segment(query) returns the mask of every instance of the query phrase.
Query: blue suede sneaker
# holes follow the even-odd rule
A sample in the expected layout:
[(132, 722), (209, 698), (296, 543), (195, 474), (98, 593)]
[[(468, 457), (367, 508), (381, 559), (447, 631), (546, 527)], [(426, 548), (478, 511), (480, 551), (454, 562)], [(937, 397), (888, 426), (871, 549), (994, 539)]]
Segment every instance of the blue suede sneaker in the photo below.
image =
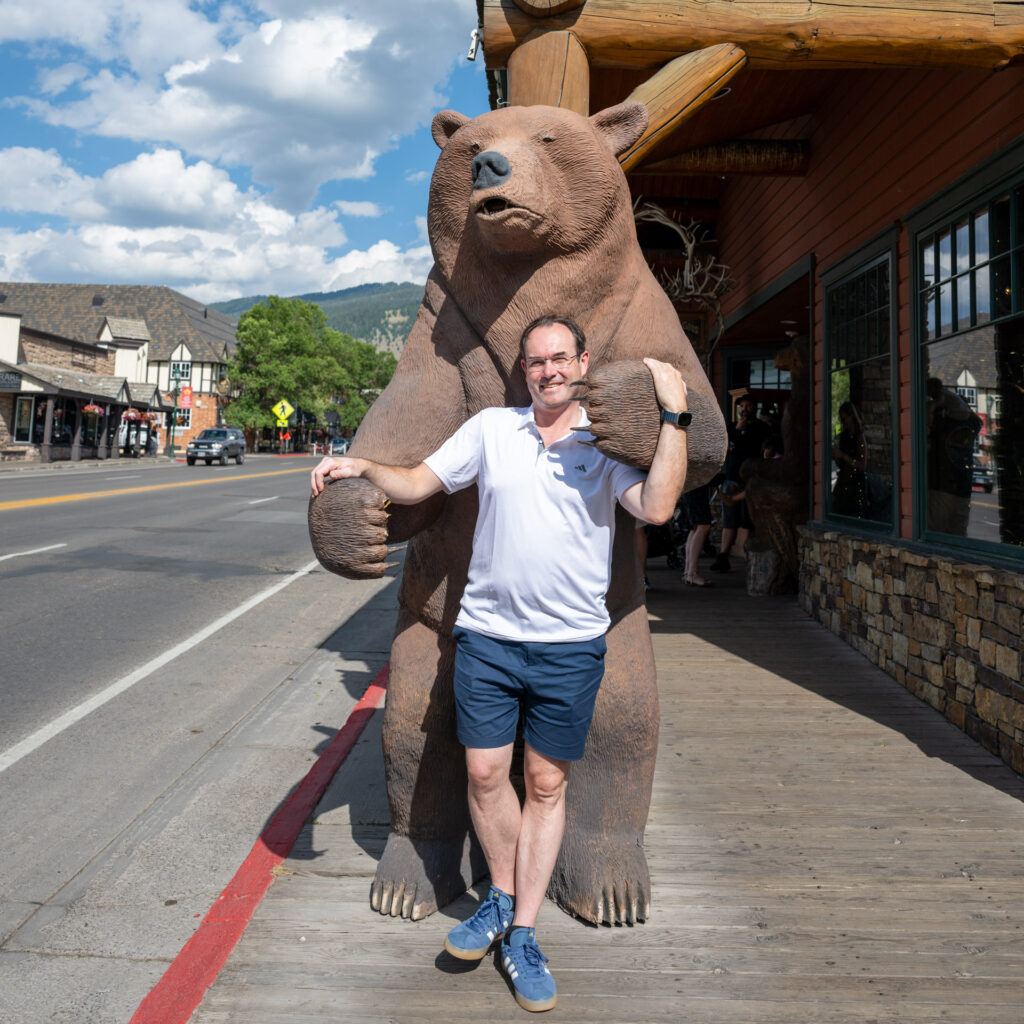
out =
[(464, 960), (481, 960), (496, 939), (500, 939), (511, 923), (514, 912), (514, 898), (504, 893), (492, 886), (487, 897), (472, 916), (452, 929), (445, 938), (445, 949), (454, 957)]
[(529, 1011), (538, 1012), (552, 1009), (557, 1003), (556, 984), (546, 965), (547, 959), (537, 946), (534, 928), (516, 927), (501, 942), (502, 965), (513, 986), (516, 999), (520, 1006)]

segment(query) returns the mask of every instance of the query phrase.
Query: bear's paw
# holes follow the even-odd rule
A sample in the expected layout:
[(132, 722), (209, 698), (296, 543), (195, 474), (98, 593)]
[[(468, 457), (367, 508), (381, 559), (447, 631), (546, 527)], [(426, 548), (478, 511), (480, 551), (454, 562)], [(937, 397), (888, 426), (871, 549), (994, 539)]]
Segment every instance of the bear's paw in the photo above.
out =
[(387, 499), (383, 491), (363, 478), (335, 480), (310, 502), (308, 516), (309, 531), (314, 552), (325, 569), (351, 579), (380, 578), (393, 563), (387, 563)]
[(548, 896), (564, 910), (592, 924), (631, 925), (645, 922), (650, 916), (650, 876), (641, 838), (630, 831), (614, 834), (587, 834), (577, 829), (567, 828), (548, 890)]
[(657, 446), (660, 429), (660, 412), (651, 373), (642, 361), (622, 360), (604, 365), (590, 372), (581, 382), (581, 401), (591, 421), (589, 429), (599, 450), (608, 457), (644, 470), (650, 467)]

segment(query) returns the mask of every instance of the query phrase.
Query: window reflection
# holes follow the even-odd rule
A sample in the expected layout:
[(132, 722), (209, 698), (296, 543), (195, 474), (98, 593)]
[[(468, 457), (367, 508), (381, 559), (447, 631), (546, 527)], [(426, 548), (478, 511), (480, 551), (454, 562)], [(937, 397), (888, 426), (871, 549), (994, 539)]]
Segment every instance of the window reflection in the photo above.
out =
[[(885, 256), (855, 275), (828, 289), (829, 321), (827, 327), (830, 373), (829, 411), (831, 446), (831, 473), (828, 513), (888, 525), (892, 524), (893, 484), (891, 313), (889, 287), (890, 261)], [(921, 249), (925, 269), (932, 266), (933, 245)], [(926, 315), (935, 304), (928, 302), (925, 307)]]
[(924, 347), (926, 385), (928, 530), (987, 542), (1024, 545), (1024, 429), (1024, 396), (1018, 384), (1024, 379), (1024, 317), (990, 325)]

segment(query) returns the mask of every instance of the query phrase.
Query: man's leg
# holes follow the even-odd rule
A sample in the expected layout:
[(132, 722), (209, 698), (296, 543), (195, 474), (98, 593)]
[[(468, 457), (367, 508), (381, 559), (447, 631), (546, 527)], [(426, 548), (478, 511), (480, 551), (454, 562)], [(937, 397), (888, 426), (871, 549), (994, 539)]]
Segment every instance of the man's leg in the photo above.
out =
[(513, 748), (511, 743), (497, 748), (466, 748), (469, 806), (475, 830), (486, 858), (491, 877), (490, 892), (472, 916), (450, 930), (445, 941), (445, 949), (456, 958), (473, 961), (484, 957), (494, 941), (502, 937), (511, 925), (515, 901), (515, 858), (522, 818), (518, 799), (509, 777)]
[(562, 842), (565, 819), (565, 796), (570, 763), (543, 755), (526, 743), (524, 750), (525, 797), (515, 863), (516, 904), (513, 926), (534, 927)]
[(492, 885), (508, 895), (514, 896), (516, 892), (516, 852), (521, 829), (522, 815), (518, 799), (509, 777), (512, 759), (513, 744), (496, 748), (466, 748), (469, 808), (475, 831), (488, 863)]

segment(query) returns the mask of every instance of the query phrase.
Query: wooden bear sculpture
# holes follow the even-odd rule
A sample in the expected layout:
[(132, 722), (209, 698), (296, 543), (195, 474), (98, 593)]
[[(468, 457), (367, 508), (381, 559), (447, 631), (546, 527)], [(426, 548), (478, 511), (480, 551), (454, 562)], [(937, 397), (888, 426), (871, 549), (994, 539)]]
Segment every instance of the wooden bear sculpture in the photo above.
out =
[[(688, 384), (693, 423), (689, 431), (689, 488), (715, 475), (725, 454), (725, 422), (671, 304), (652, 276), (637, 244), (628, 186), (615, 157), (643, 134), (648, 114), (641, 104), (625, 103), (588, 117), (544, 106), (503, 108), (471, 119), (449, 110), (435, 116), (432, 135), (442, 151), (431, 182), (428, 223), (435, 261), (418, 315), (391, 381), (360, 426), (352, 455), (411, 467), (438, 448), (464, 421), (485, 407), (530, 405), (517, 351), (521, 330), (536, 317), (552, 313), (574, 318), (586, 332), (593, 371), (586, 401), (600, 446), (617, 458), (647, 466), (659, 426), (650, 374), (638, 360), (647, 355), (676, 364)], [(471, 839), (463, 750), (456, 741), (451, 680), (454, 650), (451, 634), (467, 572), (477, 507), (475, 487), (410, 506), (391, 505), (373, 485), (361, 479), (334, 482), (310, 504), (310, 531), (317, 556), (326, 568), (352, 579), (382, 575), (389, 544), (407, 541), (382, 740), (392, 828), (371, 892), (371, 906), (383, 913), (419, 919), (454, 899), (487, 871)], [(549, 893), (564, 909), (591, 922), (633, 923), (649, 914), (650, 883), (643, 845), (656, 751), (659, 717), (654, 664), (634, 541), (634, 521), (619, 510), (608, 604), (611, 620), (605, 670), (585, 757), (572, 768), (567, 796), (567, 828)]]

